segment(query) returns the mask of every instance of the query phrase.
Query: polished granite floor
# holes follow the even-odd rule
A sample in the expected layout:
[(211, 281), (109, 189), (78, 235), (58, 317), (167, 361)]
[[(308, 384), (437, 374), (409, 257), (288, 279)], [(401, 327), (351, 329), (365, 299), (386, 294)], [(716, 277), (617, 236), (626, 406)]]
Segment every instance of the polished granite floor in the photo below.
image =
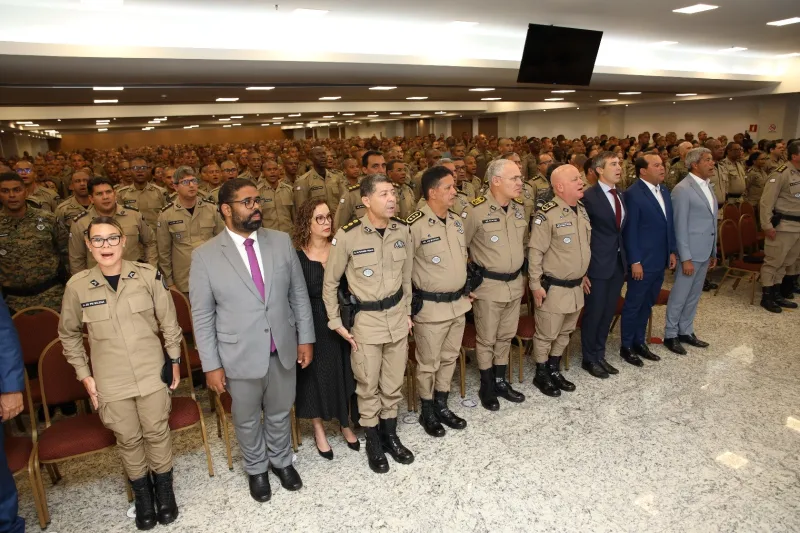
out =
[[(417, 456), (410, 466), (391, 464), (391, 473), (379, 476), (369, 471), (364, 452), (349, 451), (334, 427), (329, 432), (336, 459), (330, 463), (316, 454), (309, 424), (300, 424), (305, 439), (297, 454), (296, 466), (304, 480), (304, 489), (289, 494), (272, 475), (273, 499), (262, 505), (250, 499), (237, 448), (233, 472), (227, 469), (222, 441), (217, 438), (212, 415), (207, 418), (216, 475), (209, 479), (203, 450), (194, 430), (176, 435), (176, 490), (181, 515), (175, 524), (154, 531), (191, 532), (286, 532), (290, 531), (481, 532), (544, 531), (585, 532), (800, 532), (800, 349), (798, 345), (798, 311), (775, 316), (747, 303), (748, 286), (733, 292), (728, 283), (716, 297), (704, 292), (696, 325), (698, 335), (712, 345), (679, 358), (659, 346), (652, 348), (664, 358), (639, 370), (622, 362), (616, 354), (607, 358), (621, 370), (609, 380), (596, 380), (581, 370), (577, 352), (567, 377), (576, 383), (577, 391), (554, 400), (541, 395), (530, 383), (532, 364), (527, 360), (525, 382), (518, 387), (529, 399), (516, 406), (503, 401), (497, 414), (452, 402), (457, 413), (468, 420), (468, 429), (433, 440), (411, 419), (399, 427), (402, 440)], [(45, 479), (51, 514), (50, 533), (77, 533), (135, 531), (123, 489), (118, 459), (113, 451), (84, 460), (71, 461), (60, 468), (64, 478), (56, 487)], [(38, 528), (27, 480), (20, 478), (21, 510), (32, 532)], [(477, 369), (468, 366), (468, 399), (477, 400)], [(654, 334), (663, 334), (664, 307), (655, 310)], [(609, 354), (617, 353), (619, 338), (617, 329), (609, 340)]]

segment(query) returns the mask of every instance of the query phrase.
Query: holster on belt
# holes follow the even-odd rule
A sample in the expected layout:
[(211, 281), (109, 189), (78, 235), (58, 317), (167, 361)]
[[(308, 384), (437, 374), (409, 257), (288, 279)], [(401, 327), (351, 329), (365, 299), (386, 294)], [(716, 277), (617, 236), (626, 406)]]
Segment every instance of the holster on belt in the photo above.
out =
[(341, 280), (340, 285), (337, 291), (337, 299), (339, 304), (341, 321), (343, 326), (349, 331), (354, 325), (356, 315), (359, 310), (358, 301), (350, 291), (345, 276)]
[(773, 214), (770, 219), (771, 224), (773, 228), (776, 228), (780, 222), (781, 218), (782, 218), (782, 214), (777, 212), (773, 212)]

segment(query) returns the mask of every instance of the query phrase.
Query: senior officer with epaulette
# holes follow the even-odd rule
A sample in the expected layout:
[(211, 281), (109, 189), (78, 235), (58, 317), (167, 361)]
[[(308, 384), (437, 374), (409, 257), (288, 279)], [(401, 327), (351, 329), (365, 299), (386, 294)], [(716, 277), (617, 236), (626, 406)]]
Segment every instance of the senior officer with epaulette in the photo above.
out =
[(412, 307), (416, 348), (416, 376), (422, 407), (419, 422), (428, 434), (435, 437), (445, 436), (444, 424), (453, 429), (464, 429), (468, 423), (448, 409), (448, 397), (465, 327), (465, 315), (470, 309), (469, 288), (465, 286), (467, 279), (467, 252), (464, 227), (460, 214), (449, 210), (454, 204), (456, 193), (455, 180), (451, 171), (442, 165), (423, 171), (421, 185), (426, 205), (406, 218), (410, 228), (409, 252), (413, 255), (412, 279), (414, 295)]
[(216, 205), (198, 197), (198, 180), (193, 169), (188, 166), (181, 166), (175, 172), (172, 178), (175, 189), (178, 195), (175, 202), (168, 204), (159, 215), (156, 232), (158, 255), (158, 264), (168, 286), (181, 292), (189, 299), (189, 275), (192, 251), (222, 231), (226, 227), (218, 214)]
[(262, 227), (290, 233), (292, 229), (296, 206), (294, 204), (292, 186), (288, 183), (280, 179), (280, 169), (274, 160), (266, 160), (262, 166), (262, 178), (256, 185), (259, 195), (263, 200), (261, 204), (262, 218)]
[[(347, 187), (346, 191), (339, 200), (339, 205), (334, 218), (334, 228), (339, 228), (353, 219), (360, 219), (366, 214), (366, 207), (361, 200), (361, 195), (360, 184), (355, 184)], [(361, 162), (362, 166), (362, 171), (365, 176), (386, 173), (386, 163), (383, 154), (378, 151), (370, 150), (363, 154)]]
[[(788, 162), (776, 168), (765, 184), (759, 207), (761, 226), (765, 234), (765, 258), (761, 270), (762, 295), (761, 306), (771, 312), (778, 313), (782, 311), (782, 307), (793, 309), (798, 307), (797, 303), (792, 302), (795, 283), (798, 276), (794, 273), (795, 265), (800, 255), (800, 140), (790, 143), (787, 149)], [(791, 270), (787, 276), (787, 268)]]
[(570, 334), (575, 330), (580, 312), (584, 304), (584, 292), (589, 293), (590, 283), (586, 276), (591, 256), (590, 246), (591, 228), (587, 212), (579, 201), (583, 194), (583, 185), (579, 171), (573, 165), (564, 165), (554, 170), (551, 177), (552, 189), (555, 195), (554, 200), (546, 203), (534, 217), (528, 251), (529, 284), (534, 297), (536, 326), (533, 343), (536, 371), (533, 383), (546, 396), (560, 396), (562, 390), (571, 391), (576, 387), (561, 375), (559, 367), (564, 350), (569, 342)]
[(498, 395), (512, 402), (519, 403), (525, 400), (524, 395), (514, 390), (506, 379), (506, 369), (508, 364), (511, 341), (516, 333), (523, 290), (522, 268), (524, 259), (523, 241), (527, 227), (523, 203), (518, 199), (522, 188), (522, 178), (518, 166), (510, 160), (500, 159), (492, 162), (487, 170), (489, 189), (486, 195), (471, 201), (472, 209), (462, 214), (464, 219), (466, 242), (474, 262), (483, 276), (483, 282), (474, 291), (473, 309), (477, 334), (476, 351), (481, 378), (479, 396), (483, 407), (494, 412), (499, 409)]
[[(456, 191), (457, 193), (452, 208), (451, 206), (452, 211), (459, 214), (463, 217), (463, 213), (470, 211), (472, 207), (471, 201), (475, 199), (474, 197), (467, 200), (468, 196), (460, 191), (456, 185)], [(457, 178), (458, 167), (457, 166), (457, 162), (447, 158), (442, 158), (435, 163), (432, 168), (443, 167), (449, 170)], [(416, 207), (418, 211), (426, 205), (426, 199), (423, 195), (419, 200)]]
[[(334, 237), (324, 277), (323, 298), (329, 320), (328, 325), (352, 345), (351, 357), (361, 424), (366, 429), (366, 447), (369, 466), (375, 473), (386, 473), (389, 467), (384, 451), (389, 452), (397, 463), (410, 464), (415, 457), (401, 442), (396, 433), (398, 404), (402, 397), (401, 388), (407, 360), (408, 336), (411, 329), (411, 283), (412, 259), (408, 253), (409, 230), (405, 221), (394, 216), (397, 206), (395, 189), (390, 179), (381, 173), (363, 178), (361, 183), (362, 201), (367, 209), (366, 215), (341, 227)], [(358, 301), (359, 310), (350, 331), (343, 325), (337, 293), (344, 275), (354, 298)]]
[(159, 214), (167, 202), (166, 190), (154, 184), (150, 180), (152, 176), (147, 161), (141, 158), (134, 158), (131, 162), (131, 167), (133, 183), (117, 190), (117, 202), (124, 207), (137, 209), (140, 213), (151, 230), (155, 231)]
[(108, 216), (114, 218), (121, 226), (127, 238), (123, 253), (123, 259), (130, 261), (139, 261), (146, 262), (153, 266), (157, 266), (157, 243), (155, 235), (137, 209), (124, 207), (116, 203), (116, 193), (111, 182), (108, 178), (96, 177), (89, 180), (88, 191), (93, 205), (87, 212), (75, 218), (70, 229), (68, 249), (70, 271), (72, 275), (95, 265), (94, 259), (85, 243), (85, 233), (91, 220), (97, 216)]

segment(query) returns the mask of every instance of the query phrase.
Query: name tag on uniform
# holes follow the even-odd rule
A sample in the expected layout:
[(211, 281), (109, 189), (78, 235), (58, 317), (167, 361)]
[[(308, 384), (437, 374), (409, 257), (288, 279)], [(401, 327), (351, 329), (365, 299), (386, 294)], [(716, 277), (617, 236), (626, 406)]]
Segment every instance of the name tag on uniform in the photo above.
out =
[(489, 219), (486, 219), (482, 220), (482, 223), (489, 223), (500, 222), (500, 219), (498, 218), (493, 218)]
[(790, 187), (800, 184), (800, 181), (795, 181), (797, 182), (791, 182), (789, 185)]
[(569, 227), (573, 225), (573, 223), (571, 222), (562, 222), (564, 223), (560, 223), (556, 224), (556, 228), (567, 227)]
[(123, 202), (125, 206), (132, 206), (136, 204), (136, 200), (134, 199), (124, 199)]
[(366, 249), (362, 249), (353, 251), (352, 254), (354, 256), (368, 253), (372, 253), (374, 252), (374, 248), (368, 248)]
[(421, 241), (421, 244), (427, 244), (439, 241), (442, 239), (439, 237), (432, 237), (434, 238), (425, 239)]
[(355, 209), (365, 209), (365, 205), (361, 204), (355, 206)]
[(273, 201), (271, 198), (263, 198), (262, 196), (262, 203), (269, 203)]
[(311, 191), (323, 189), (323, 186), (314, 186), (310, 187), (310, 189)]
[(81, 307), (84, 308), (92, 307), (100, 305), (103, 305), (107, 303), (107, 299), (101, 299), (103, 300), (98, 300), (87, 302), (81, 303)]
[(184, 222), (183, 220), (173, 220), (168, 222), (168, 225), (180, 224)]

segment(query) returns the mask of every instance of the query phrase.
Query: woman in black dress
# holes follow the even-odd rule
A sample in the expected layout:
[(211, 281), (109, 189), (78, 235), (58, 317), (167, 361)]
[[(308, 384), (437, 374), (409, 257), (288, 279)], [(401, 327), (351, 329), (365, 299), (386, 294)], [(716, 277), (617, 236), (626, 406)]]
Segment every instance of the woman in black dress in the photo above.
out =
[[(360, 447), (358, 439), (349, 426), (350, 410), (355, 391), (355, 383), (351, 368), (349, 344), (327, 326), (328, 320), (322, 297), (323, 276), (331, 245), (332, 229), (332, 217), (325, 200), (317, 198), (306, 201), (298, 210), (294, 228), (293, 239), (308, 288), (316, 337), (313, 360), (306, 369), (298, 369), (295, 408), (297, 418), (312, 419), (316, 444), (319, 454), (326, 459), (333, 459), (333, 452), (327, 440), (323, 421), (339, 420), (341, 431), (350, 448), (357, 451)], [(357, 414), (353, 413), (353, 420), (357, 419)]]

